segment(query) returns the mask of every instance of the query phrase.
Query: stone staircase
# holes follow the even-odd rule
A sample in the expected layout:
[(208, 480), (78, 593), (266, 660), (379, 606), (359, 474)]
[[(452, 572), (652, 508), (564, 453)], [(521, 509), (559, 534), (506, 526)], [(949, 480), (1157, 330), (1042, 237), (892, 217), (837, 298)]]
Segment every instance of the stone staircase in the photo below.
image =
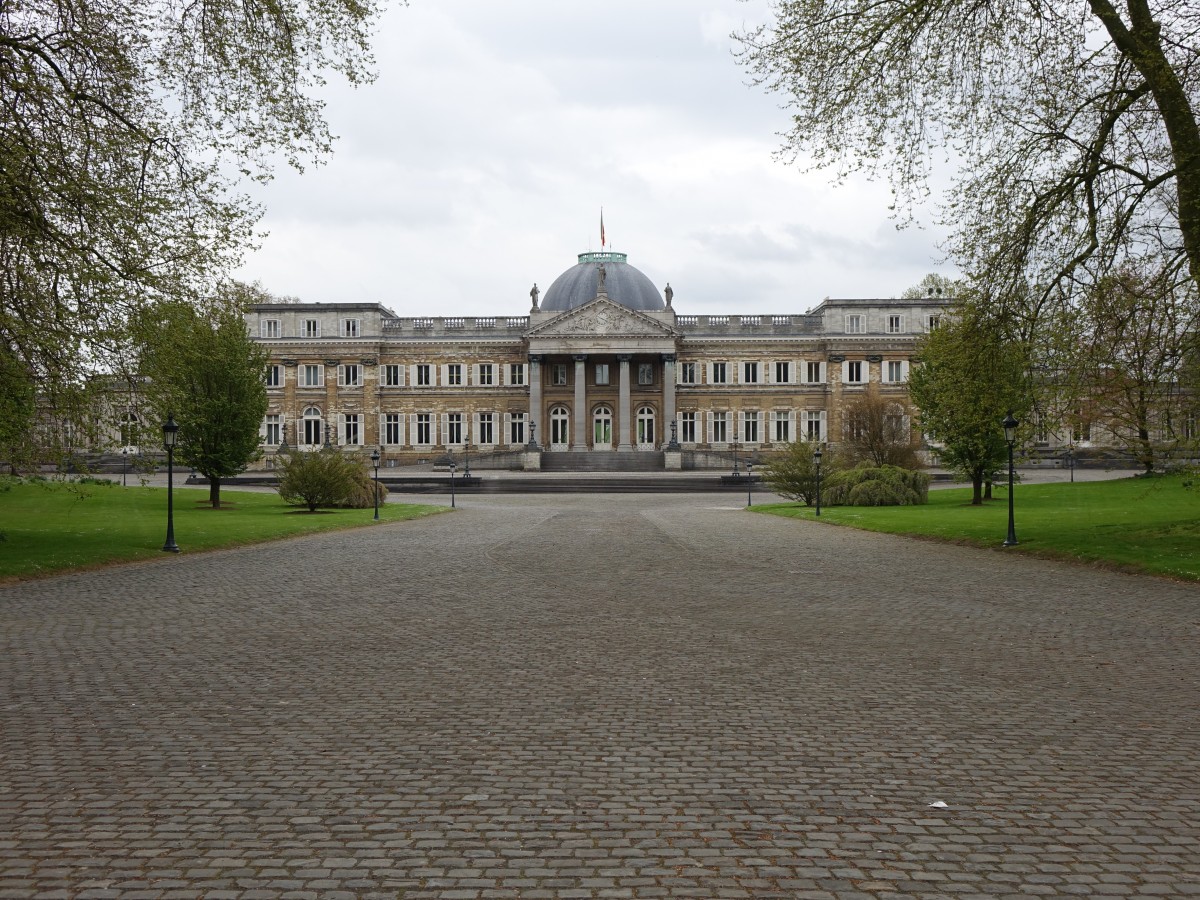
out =
[(544, 451), (541, 455), (541, 469), (546, 472), (613, 473), (636, 472), (660, 472), (665, 470), (664, 452), (659, 451), (639, 451), (635, 452), (595, 451), (580, 452), (560, 451)]

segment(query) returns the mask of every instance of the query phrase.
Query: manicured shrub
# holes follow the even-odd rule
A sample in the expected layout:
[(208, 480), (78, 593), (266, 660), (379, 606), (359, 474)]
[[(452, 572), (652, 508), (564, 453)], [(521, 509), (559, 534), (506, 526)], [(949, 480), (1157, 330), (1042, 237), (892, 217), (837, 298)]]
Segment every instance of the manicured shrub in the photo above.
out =
[[(819, 445), (809, 442), (797, 441), (781, 454), (768, 459), (764, 479), (774, 493), (791, 500), (799, 501), (809, 506), (813, 506), (816, 498), (816, 469), (813, 459), (813, 452)], [(827, 479), (840, 468), (840, 458), (833, 448), (823, 447), (821, 474), (823, 484), (828, 484)]]
[[(352, 476), (353, 483), (350, 492), (344, 500), (337, 505), (342, 508), (373, 508), (375, 501), (374, 492), (376, 487), (374, 479), (364, 464), (356, 469)], [(389, 492), (387, 487), (381, 483), (378, 485), (379, 503), (384, 503)]]
[(930, 477), (925, 473), (892, 466), (872, 466), (864, 464), (854, 468), (840, 471), (830, 477), (824, 499), (830, 505), (871, 506), (916, 505), (927, 503)]
[(314, 452), (293, 452), (282, 457), (276, 462), (279, 475), (278, 493), (285, 503), (306, 506), (311, 513), (320, 508), (363, 508), (373, 506), (370, 477), (362, 460), (355, 456), (346, 455), (336, 450), (323, 450)]

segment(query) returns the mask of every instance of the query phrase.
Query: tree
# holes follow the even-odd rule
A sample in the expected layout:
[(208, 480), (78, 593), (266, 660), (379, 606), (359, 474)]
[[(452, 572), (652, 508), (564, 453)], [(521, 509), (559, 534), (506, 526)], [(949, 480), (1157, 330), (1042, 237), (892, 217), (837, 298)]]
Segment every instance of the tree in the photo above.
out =
[[(279, 458), (278, 467), (279, 473), (278, 492), (285, 503), (305, 505), (311, 513), (321, 508), (343, 507), (366, 508), (373, 507), (375, 486), (361, 458), (345, 455), (336, 449), (326, 449), (318, 451), (284, 454)], [(386, 495), (387, 489), (380, 484), (379, 491), (381, 501)]]
[[(816, 469), (813, 458), (813, 452), (819, 445), (810, 442), (795, 441), (784, 452), (768, 460), (764, 478), (773, 492), (788, 499), (798, 501), (810, 506), (814, 505), (817, 496)], [(822, 455), (822, 478), (828, 477), (839, 468), (839, 456), (833, 449), (826, 447)]]
[(1078, 364), (1075, 371), (1076, 394), (1098, 407), (1116, 435), (1124, 434), (1145, 473), (1153, 472), (1164, 442), (1155, 435), (1160, 431), (1168, 442), (1174, 439), (1173, 429), (1185, 410), (1179, 390), (1188, 341), (1193, 340), (1198, 322), (1195, 307), (1190, 301), (1194, 283), (1174, 284), (1167, 273), (1144, 273), (1126, 269), (1101, 280), (1084, 300), (1079, 319)]
[(855, 461), (867, 461), (876, 467), (887, 465), (911, 469), (920, 467), (908, 409), (894, 398), (884, 397), (873, 383), (864, 393), (848, 401), (844, 406), (842, 450)]
[(17, 474), (19, 465), (27, 461), (30, 454), (30, 443), (29, 436), (36, 410), (36, 395), (31, 374), (21, 361), (0, 344), (0, 459), (8, 465), (12, 474)]
[(268, 405), (265, 382), (268, 352), (248, 336), (243, 313), (245, 303), (256, 299), (245, 286), (234, 285), (223, 290), (211, 303), (201, 306), (178, 302), (162, 303), (140, 316), (137, 330), (141, 338), (141, 372), (149, 379), (144, 392), (149, 406), (161, 420), (172, 414), (179, 425), (177, 454), (180, 461), (202, 473), (210, 482), (210, 503), (219, 508), (221, 480), (237, 474), (260, 455), (259, 430)]
[(1026, 347), (1005, 335), (1001, 326), (974, 306), (965, 305), (923, 340), (909, 381), (910, 397), (919, 409), (921, 428), (930, 438), (942, 444), (941, 458), (944, 464), (968, 477), (973, 486), (972, 505), (982, 504), (984, 482), (1004, 465), (1008, 454), (1001, 423), (1008, 410), (1024, 422), (1032, 406)]
[(792, 120), (783, 151), (792, 161), (805, 154), (813, 167), (887, 175), (902, 210), (929, 194), (929, 175), (940, 162), (954, 160), (958, 168), (943, 215), (953, 229), (949, 248), (955, 261), (999, 303), (1027, 299), (1036, 311), (1053, 300), (1071, 299), (1075, 283), (1091, 283), (1128, 258), (1156, 257), (1184, 265), (1200, 283), (1200, 128), (1195, 113), (1200, 84), (1200, 18), (1194, 0), (1070, 0), (989, 3), (976, 0), (774, 0), (772, 23), (738, 35), (741, 59), (759, 85), (783, 95)]
[(182, 5), (164, 0), (120, 0), (82, 4), (61, 0), (15, 0), (0, 7), (0, 319), (0, 339), (40, 380), (81, 381), (81, 370), (101, 366), (104, 354), (121, 346), (126, 322), (146, 301), (185, 300), (213, 287), (248, 244), (259, 210), (238, 194), (226, 172), (266, 179), (277, 155), (295, 165), (328, 152), (330, 140), (320, 101), (310, 96), (328, 71), (340, 72), (353, 84), (369, 79), (368, 33), (378, 11), (374, 0), (200, 0)]

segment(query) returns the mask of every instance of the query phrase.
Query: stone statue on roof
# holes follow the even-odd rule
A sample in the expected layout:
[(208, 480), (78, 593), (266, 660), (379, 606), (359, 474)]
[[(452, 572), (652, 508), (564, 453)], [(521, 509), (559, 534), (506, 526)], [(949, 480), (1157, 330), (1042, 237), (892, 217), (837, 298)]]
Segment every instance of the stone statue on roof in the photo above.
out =
[(539, 295), (540, 291), (535, 282), (530, 292), (530, 296), (532, 301), (532, 309), (536, 311), (538, 309)]
[(673, 296), (673, 290), (668, 282), (664, 290), (664, 292), (666, 307), (671, 309)]
[(602, 262), (598, 267), (597, 278), (597, 289), (598, 294), (606, 294), (606, 272), (605, 267)]

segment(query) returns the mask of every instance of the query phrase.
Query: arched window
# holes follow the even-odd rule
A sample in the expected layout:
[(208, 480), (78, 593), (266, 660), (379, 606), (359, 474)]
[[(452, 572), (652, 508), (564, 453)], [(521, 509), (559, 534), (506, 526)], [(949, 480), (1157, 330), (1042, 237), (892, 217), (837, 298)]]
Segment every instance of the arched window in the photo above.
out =
[(595, 408), (593, 415), (593, 449), (609, 449), (612, 444), (612, 410), (607, 406), (602, 405)]
[(552, 449), (561, 450), (566, 449), (569, 441), (569, 410), (563, 406), (556, 406), (550, 410), (551, 436), (551, 443)]
[(303, 417), (303, 428), (302, 445), (315, 446), (323, 443), (323, 422), (320, 410), (315, 407), (309, 407), (304, 410)]
[(655, 444), (655, 414), (653, 408), (646, 406), (638, 408), (636, 415), (637, 441), (638, 445), (643, 448), (652, 448)]

